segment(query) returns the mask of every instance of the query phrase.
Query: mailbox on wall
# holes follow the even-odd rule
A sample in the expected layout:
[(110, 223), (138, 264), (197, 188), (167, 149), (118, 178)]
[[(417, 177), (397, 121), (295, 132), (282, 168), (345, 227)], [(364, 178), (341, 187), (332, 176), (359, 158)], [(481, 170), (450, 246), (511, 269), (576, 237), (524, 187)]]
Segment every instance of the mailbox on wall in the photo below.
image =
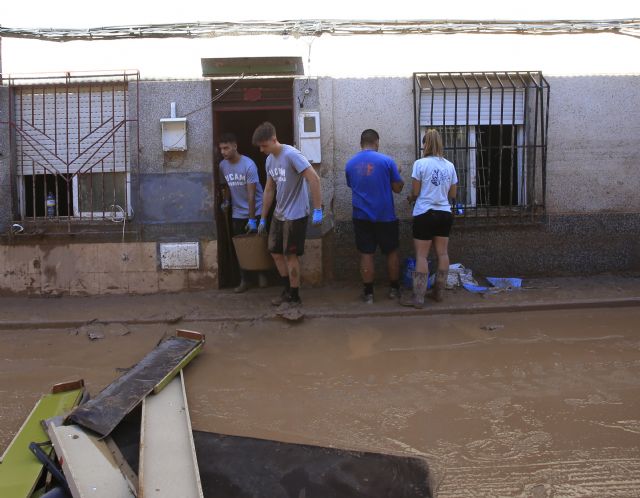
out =
[(303, 155), (312, 163), (319, 164), (321, 160), (320, 122), (318, 111), (307, 111), (299, 113), (299, 125), (298, 130), (300, 149)]

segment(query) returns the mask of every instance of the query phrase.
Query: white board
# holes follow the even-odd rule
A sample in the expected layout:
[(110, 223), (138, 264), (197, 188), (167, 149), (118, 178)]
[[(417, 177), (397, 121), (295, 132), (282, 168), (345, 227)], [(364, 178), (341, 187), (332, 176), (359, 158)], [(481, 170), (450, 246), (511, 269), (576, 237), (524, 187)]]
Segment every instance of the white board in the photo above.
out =
[(139, 484), (138, 496), (142, 498), (146, 497), (161, 498), (199, 498), (203, 497), (184, 384), (183, 372), (181, 371), (159, 394), (151, 394), (144, 399), (142, 411), (139, 470), (138, 480)]
[(57, 457), (61, 460), (64, 473), (71, 491), (73, 498), (134, 498), (135, 494), (130, 488), (126, 479), (108, 448), (105, 440), (100, 440), (77, 425), (59, 426), (49, 423), (48, 432), (54, 447)]

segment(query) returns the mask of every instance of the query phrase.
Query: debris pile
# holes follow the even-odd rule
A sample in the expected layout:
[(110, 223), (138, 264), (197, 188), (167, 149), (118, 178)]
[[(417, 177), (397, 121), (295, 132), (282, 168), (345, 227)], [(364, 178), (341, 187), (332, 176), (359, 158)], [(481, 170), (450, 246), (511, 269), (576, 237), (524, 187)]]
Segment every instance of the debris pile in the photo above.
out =
[[(202, 350), (205, 340), (203, 334), (179, 329), (175, 336), (166, 337), (140, 361), (90, 399), (82, 380), (56, 385), (36, 405), (0, 460), (0, 498), (127, 498), (152, 496), (156, 498), (297, 497), (412, 497), (429, 498), (433, 496), (429, 469), (424, 459), (337, 449), (197, 431), (193, 431), (189, 414), (183, 370)], [(83, 332), (92, 340), (97, 340), (104, 330), (91, 324)], [(126, 333), (124, 328), (115, 333)]]

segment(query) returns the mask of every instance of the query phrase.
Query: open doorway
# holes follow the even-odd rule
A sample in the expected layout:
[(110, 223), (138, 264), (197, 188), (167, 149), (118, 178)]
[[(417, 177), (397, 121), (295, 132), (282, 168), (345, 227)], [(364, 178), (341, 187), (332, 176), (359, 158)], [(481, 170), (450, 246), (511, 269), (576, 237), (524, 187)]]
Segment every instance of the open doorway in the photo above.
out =
[[(225, 218), (218, 207), (222, 199), (222, 191), (219, 179), (219, 164), (222, 158), (217, 147), (217, 137), (223, 133), (234, 133), (238, 140), (238, 151), (252, 159), (257, 164), (260, 181), (264, 187), (266, 180), (266, 156), (262, 153), (251, 142), (253, 132), (258, 125), (265, 121), (273, 123), (276, 128), (279, 141), (286, 144), (293, 144), (293, 111), (292, 80), (270, 80), (267, 87), (272, 90), (274, 85), (279, 85), (281, 90), (290, 90), (284, 92), (279, 102), (268, 101), (269, 92), (264, 91), (265, 79), (255, 81), (245, 81), (239, 91), (243, 95), (250, 95), (251, 101), (240, 99), (232, 101), (217, 101), (213, 107), (215, 157), (214, 164), (214, 174), (216, 206), (216, 218), (218, 246), (218, 276), (220, 288), (232, 287), (238, 284), (240, 276), (239, 269), (231, 238), (230, 220)], [(258, 85), (259, 89), (252, 87)]]

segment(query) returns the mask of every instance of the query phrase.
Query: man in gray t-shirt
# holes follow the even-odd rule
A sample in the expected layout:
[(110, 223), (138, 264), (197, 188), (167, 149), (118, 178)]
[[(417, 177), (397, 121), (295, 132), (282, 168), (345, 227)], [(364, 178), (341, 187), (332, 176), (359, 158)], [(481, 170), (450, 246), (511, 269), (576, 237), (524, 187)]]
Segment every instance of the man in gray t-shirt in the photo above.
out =
[(273, 217), (281, 221), (290, 221), (300, 219), (308, 216), (310, 212), (309, 203), (309, 197), (307, 184), (302, 173), (311, 166), (309, 162), (300, 151), (289, 145), (281, 144), (281, 150), (277, 156), (272, 153), (266, 159), (266, 172), (276, 185), (276, 205)]
[[(226, 186), (230, 194), (232, 209), (232, 218), (235, 220), (244, 220), (246, 225), (250, 220), (254, 220), (261, 211), (263, 190), (259, 180), (257, 167), (253, 160), (246, 156), (237, 153), (237, 149), (235, 149), (235, 157), (223, 160), (220, 164), (221, 184)], [(251, 209), (250, 202), (250, 197), (253, 197), (253, 209)], [(227, 144), (221, 144), (221, 149), (225, 147)]]
[(284, 285), (284, 289), (280, 297), (272, 300), (272, 304), (277, 305), (284, 303), (295, 305), (302, 304), (299, 296), (300, 274), (299, 258), (304, 252), (307, 222), (310, 213), (309, 202), (309, 189), (311, 193), (313, 207), (312, 224), (321, 224), (323, 216), (321, 201), (321, 191), (319, 177), (307, 159), (294, 147), (279, 143), (274, 125), (266, 121), (255, 129), (252, 141), (263, 153), (268, 154), (266, 163), (267, 179), (263, 198), (262, 215), (258, 229), (259, 234), (266, 233), (266, 218), (275, 197), (275, 209), (269, 232), (269, 248)]
[[(223, 186), (223, 211), (227, 210), (230, 200), (232, 211), (232, 235), (235, 236), (247, 232), (257, 232), (257, 215), (261, 212), (263, 191), (262, 187), (259, 181), (257, 166), (252, 159), (239, 153), (237, 149), (237, 140), (234, 134), (227, 133), (220, 136), (219, 141), (219, 146), (223, 159), (220, 164), (220, 182)], [(241, 269), (241, 283), (233, 290), (237, 293), (247, 291), (247, 273)], [(266, 286), (266, 275), (261, 272), (258, 276), (261, 288)]]

